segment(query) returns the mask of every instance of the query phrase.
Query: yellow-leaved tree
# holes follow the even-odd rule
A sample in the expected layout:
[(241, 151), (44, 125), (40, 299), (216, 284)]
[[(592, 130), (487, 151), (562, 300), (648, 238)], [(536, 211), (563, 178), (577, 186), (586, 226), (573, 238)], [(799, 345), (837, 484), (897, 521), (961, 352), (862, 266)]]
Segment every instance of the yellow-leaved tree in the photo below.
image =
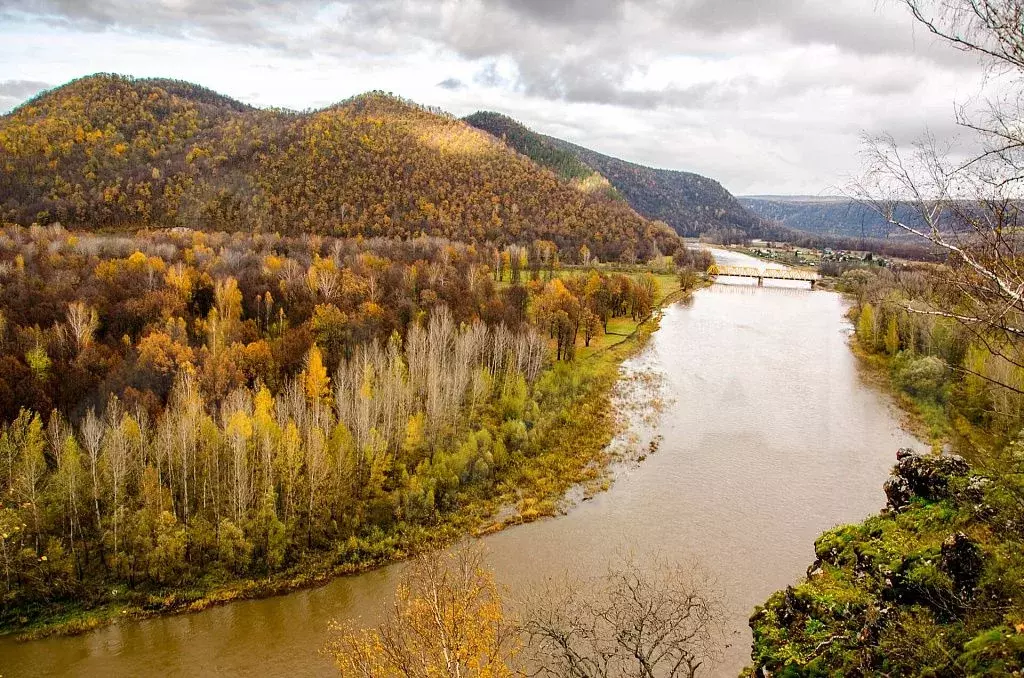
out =
[(362, 630), (349, 623), (333, 625), (337, 635), (328, 648), (342, 676), (352, 678), (502, 678), (517, 675), (511, 666), (520, 648), (514, 628), (506, 620), (498, 591), (491, 574), (483, 565), (480, 549), (464, 547), (442, 555), (434, 554), (419, 558), (411, 563), (399, 584), (394, 605), (377, 629)]
[(319, 348), (313, 343), (307, 356), (306, 368), (303, 374), (303, 381), (307, 397), (314, 402), (319, 402), (328, 397), (330, 380)]

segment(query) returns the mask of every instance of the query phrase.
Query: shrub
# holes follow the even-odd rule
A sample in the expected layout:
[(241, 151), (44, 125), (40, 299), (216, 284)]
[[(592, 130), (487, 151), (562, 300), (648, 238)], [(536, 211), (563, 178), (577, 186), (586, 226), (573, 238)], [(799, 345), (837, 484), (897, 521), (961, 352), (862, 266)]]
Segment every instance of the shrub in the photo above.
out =
[(897, 384), (900, 388), (914, 396), (932, 399), (938, 401), (944, 399), (943, 388), (946, 382), (947, 368), (942, 360), (933, 356), (929, 356), (917, 358), (908, 356), (894, 365), (894, 377)]

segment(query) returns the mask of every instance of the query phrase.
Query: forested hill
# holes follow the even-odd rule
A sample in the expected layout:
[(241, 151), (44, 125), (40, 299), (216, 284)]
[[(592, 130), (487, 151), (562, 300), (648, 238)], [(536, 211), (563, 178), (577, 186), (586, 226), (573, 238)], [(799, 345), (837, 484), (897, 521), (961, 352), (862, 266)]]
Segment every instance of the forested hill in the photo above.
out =
[(503, 115), (491, 112), (479, 112), (464, 119), (469, 123), (492, 134), (520, 152), (568, 179), (599, 186), (606, 182), (638, 212), (648, 218), (664, 221), (681, 235), (692, 236), (710, 232), (739, 230), (748, 235), (764, 235), (766, 230), (775, 233), (757, 217), (751, 214), (718, 182), (698, 174), (650, 168), (620, 160), (555, 138), (542, 135)]
[(550, 240), (562, 248), (577, 248), (584, 243), (601, 258), (614, 258), (629, 250), (640, 258), (675, 249), (678, 240), (670, 230), (644, 219), (626, 205), (599, 192), (584, 192), (460, 120), (383, 93), (366, 94), (316, 112), (255, 109), (190, 83), (97, 74), (42, 94), (0, 119), (0, 219), (23, 224), (60, 222), (74, 228), (192, 227), (213, 230), (243, 230), (401, 237), (423, 233), (465, 241), (490, 241), (498, 244)]
[(614, 199), (623, 200), (622, 196), (604, 176), (586, 164), (573, 151), (558, 147), (548, 139), (509, 117), (496, 112), (478, 112), (464, 118), (465, 122), (492, 135), (537, 163), (551, 170), (564, 179), (573, 183), (582, 190), (589, 192), (597, 192)]

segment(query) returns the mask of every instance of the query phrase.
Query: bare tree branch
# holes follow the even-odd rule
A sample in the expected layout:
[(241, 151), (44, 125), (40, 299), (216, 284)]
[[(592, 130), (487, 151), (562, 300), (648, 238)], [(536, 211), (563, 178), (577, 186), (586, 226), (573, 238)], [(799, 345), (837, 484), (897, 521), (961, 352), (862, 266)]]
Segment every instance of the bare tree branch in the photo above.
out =
[(693, 678), (701, 668), (717, 660), (717, 642), (721, 633), (718, 606), (705, 584), (699, 584), (692, 574), (680, 567), (659, 563), (644, 567), (631, 558), (612, 567), (605, 575), (586, 581), (570, 581), (550, 585), (528, 603), (523, 630), (540, 673), (550, 676), (572, 676), (576, 678), (608, 678), (624, 676), (641, 676), (645, 678)]

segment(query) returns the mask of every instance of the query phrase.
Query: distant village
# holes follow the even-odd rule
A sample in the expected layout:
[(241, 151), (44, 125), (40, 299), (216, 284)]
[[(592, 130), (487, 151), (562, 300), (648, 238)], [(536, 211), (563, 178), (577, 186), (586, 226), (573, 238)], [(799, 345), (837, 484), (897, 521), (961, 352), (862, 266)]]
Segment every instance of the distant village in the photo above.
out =
[(877, 256), (870, 252), (827, 248), (817, 249), (796, 247), (785, 243), (777, 243), (754, 238), (744, 250), (751, 255), (763, 259), (772, 260), (791, 265), (817, 267), (823, 262), (852, 263), (863, 263), (886, 268), (889, 262), (885, 259)]

